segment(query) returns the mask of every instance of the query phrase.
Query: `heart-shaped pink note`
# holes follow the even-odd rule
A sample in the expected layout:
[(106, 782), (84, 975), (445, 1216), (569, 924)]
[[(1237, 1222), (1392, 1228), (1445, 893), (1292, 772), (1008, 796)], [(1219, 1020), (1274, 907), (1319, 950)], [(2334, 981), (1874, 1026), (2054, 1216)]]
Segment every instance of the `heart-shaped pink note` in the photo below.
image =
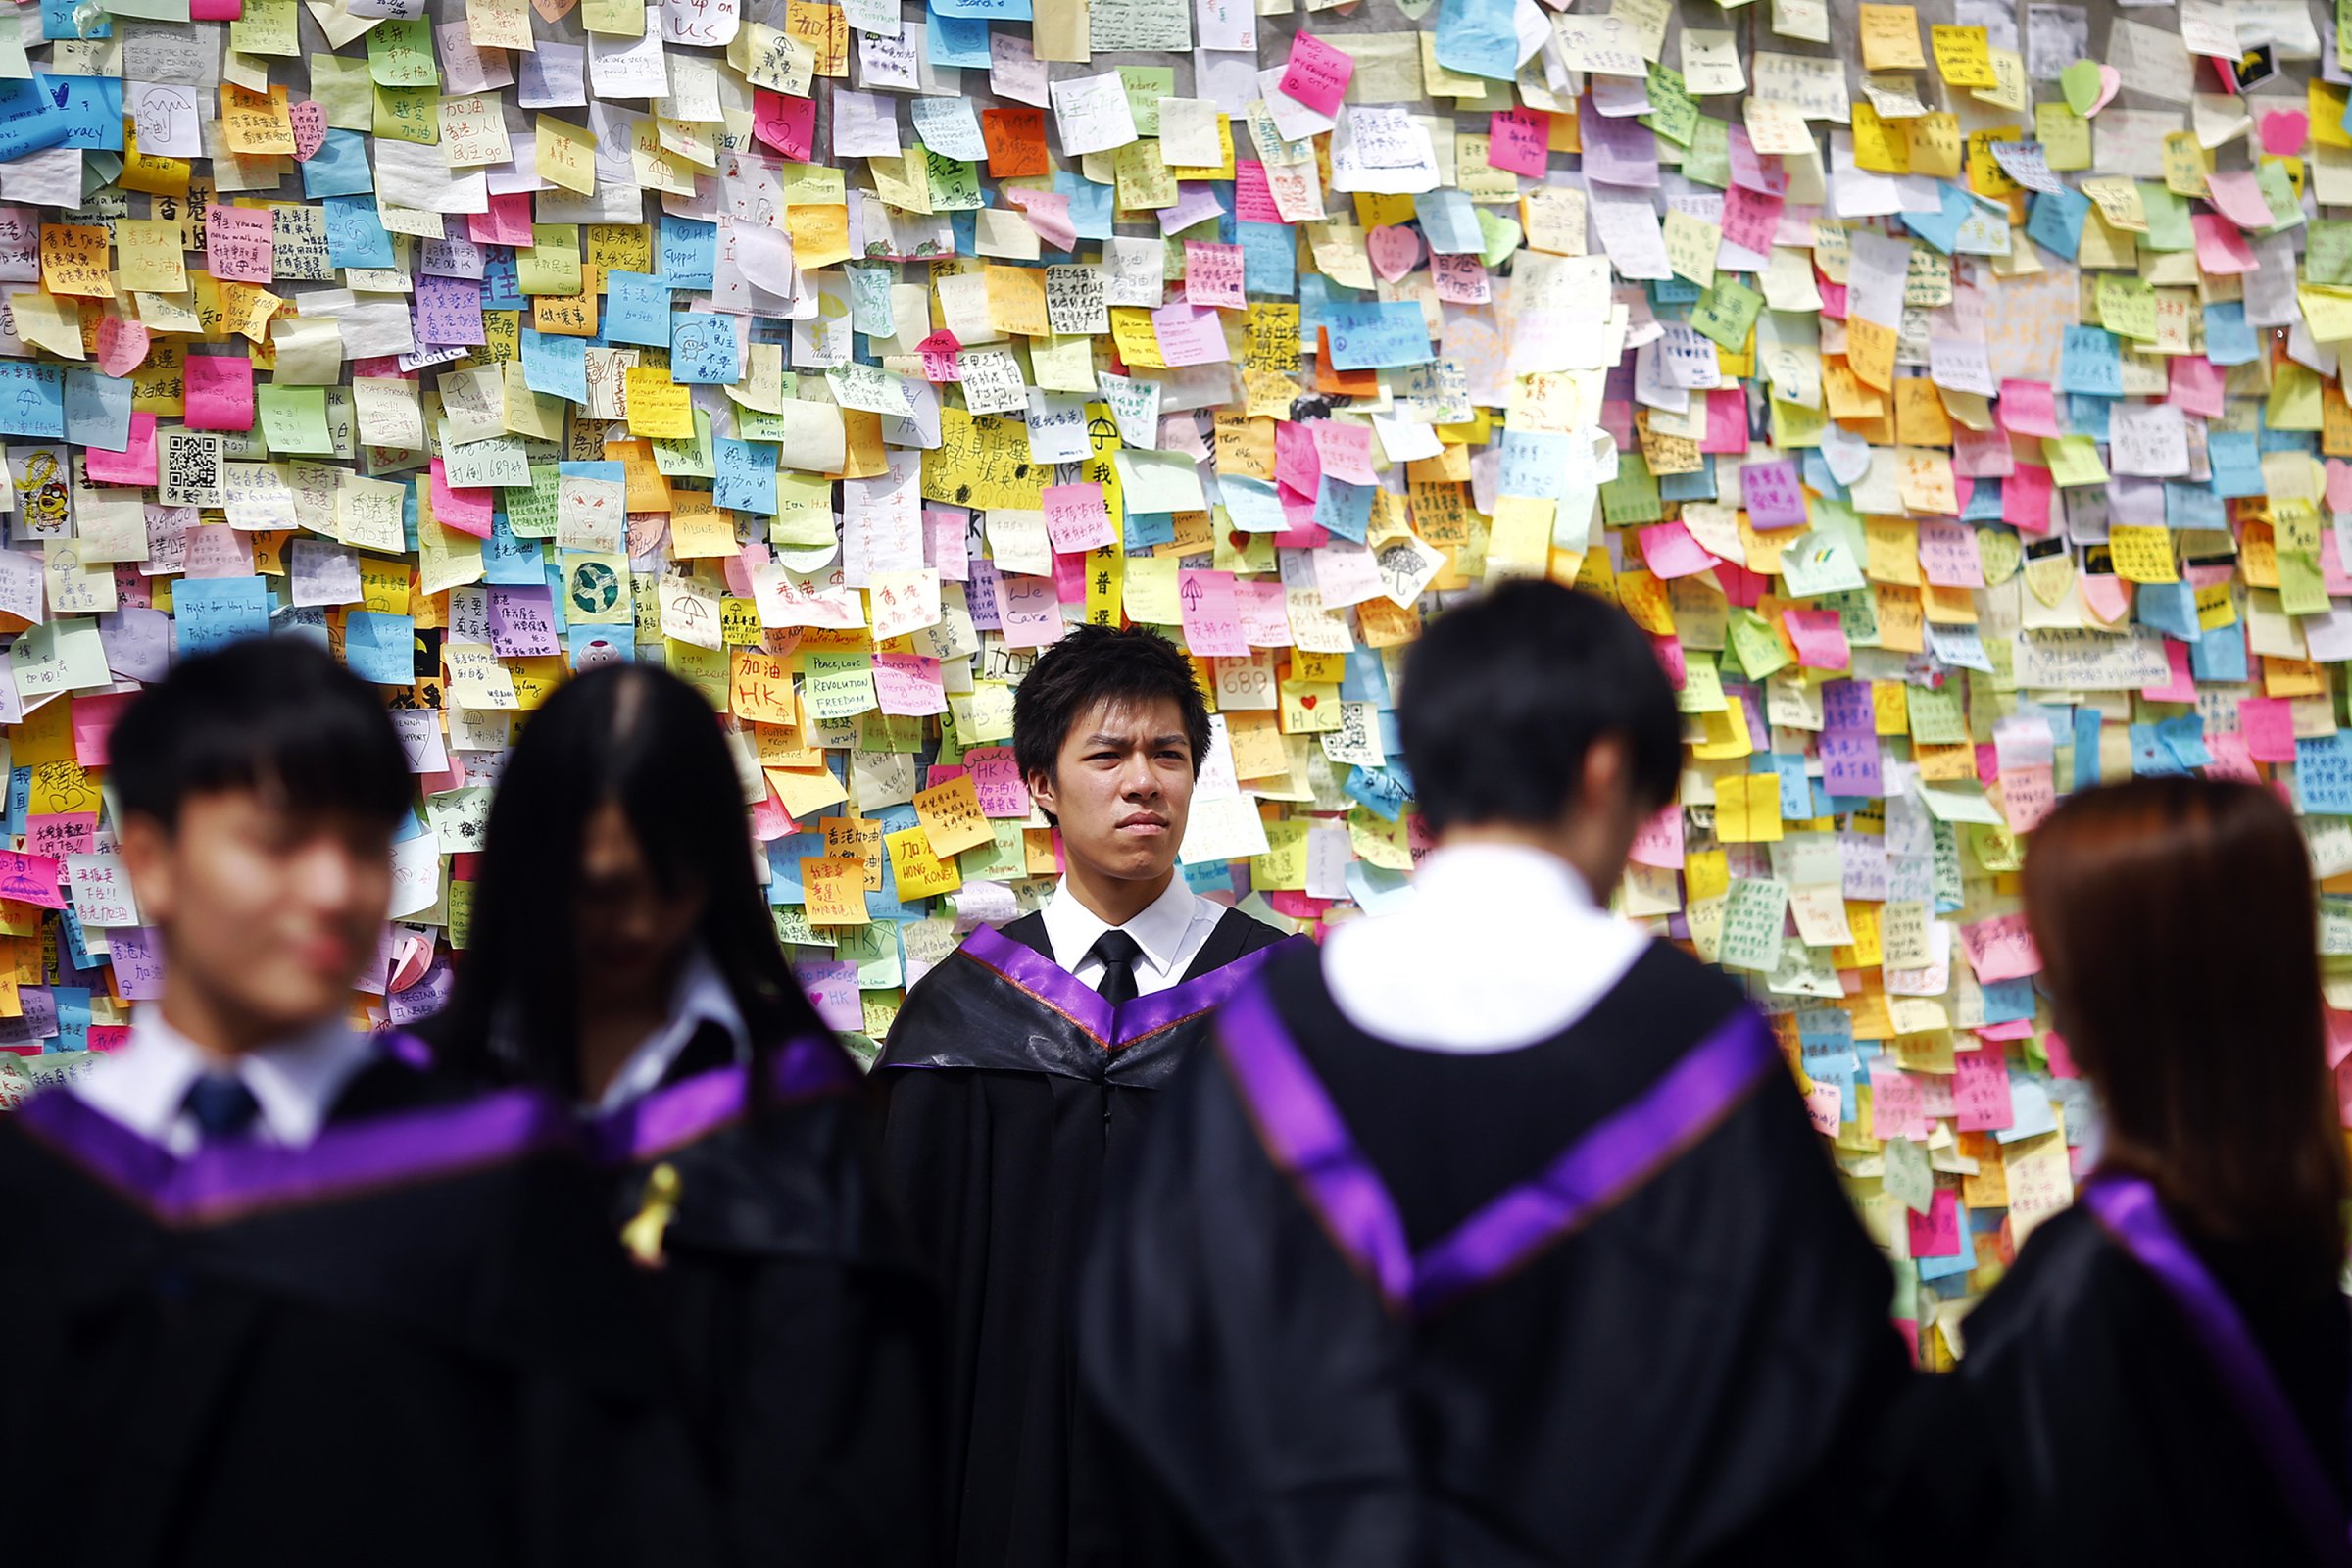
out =
[(149, 331), (143, 324), (108, 315), (100, 319), (97, 334), (98, 366), (106, 376), (118, 378), (124, 376), (146, 361), (151, 339)]
[(326, 113), (322, 106), (312, 100), (302, 100), (291, 105), (289, 111), (296, 146), (295, 155), (298, 161), (307, 162), (322, 147), (327, 127)]
[(2293, 156), (2301, 151), (2309, 135), (2310, 125), (2308, 115), (2300, 111), (2275, 111), (2264, 116), (2260, 123), (2262, 144), (2269, 154), (2279, 157)]
[(2336, 459), (2328, 459), (2326, 464), (2326, 496), (2329, 510), (2339, 512), (2352, 511), (2352, 465)]
[(2093, 116), (2113, 101), (2120, 91), (2122, 80), (2120, 72), (2114, 67), (2102, 64), (2100, 68), (2101, 83), (2099, 92), (2089, 112)]
[(2104, 575), (2083, 575), (2077, 580), (2080, 596), (2094, 619), (2102, 625), (2111, 626), (2118, 624), (2129, 611), (2132, 597), (2131, 584), (2119, 577)]
[(1367, 237), (1367, 250), (1374, 269), (1388, 281), (1396, 282), (1412, 270), (1422, 256), (1422, 242), (1411, 229), (1398, 225), (1382, 225), (1371, 230)]

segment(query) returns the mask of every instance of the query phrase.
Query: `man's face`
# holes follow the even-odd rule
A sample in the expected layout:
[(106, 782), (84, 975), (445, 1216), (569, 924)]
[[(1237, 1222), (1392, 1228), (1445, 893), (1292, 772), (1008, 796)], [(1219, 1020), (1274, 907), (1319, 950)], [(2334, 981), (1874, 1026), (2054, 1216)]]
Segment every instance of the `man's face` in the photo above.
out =
[(1195, 778), (1193, 754), (1180, 707), (1172, 698), (1142, 704), (1099, 704), (1079, 715), (1061, 742), (1054, 778), (1034, 777), (1027, 782), (1040, 804), (1057, 817), (1065, 854), (1102, 875), (1122, 880), (1156, 880), (1171, 871), (1184, 835)]
[(122, 827), (122, 850), (142, 913), (164, 932), (169, 978), (204, 995), (217, 1015), (233, 1020), (258, 1043), (343, 1015), (355, 981), (376, 948), (391, 897), (390, 825), (342, 812), (291, 813), (255, 791), (239, 789), (192, 796), (183, 803), (175, 831), (148, 817), (131, 817)]

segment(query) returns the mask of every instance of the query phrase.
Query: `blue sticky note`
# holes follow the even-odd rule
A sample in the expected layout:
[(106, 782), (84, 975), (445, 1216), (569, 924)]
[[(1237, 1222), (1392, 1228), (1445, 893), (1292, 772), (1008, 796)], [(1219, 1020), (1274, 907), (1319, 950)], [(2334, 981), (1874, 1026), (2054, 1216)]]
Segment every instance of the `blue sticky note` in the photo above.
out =
[(779, 450), (775, 443), (742, 441), (722, 436), (713, 437), (715, 504), (722, 508), (772, 516), (777, 514), (776, 489)]
[(1425, 318), (1419, 303), (1365, 301), (1331, 305), (1321, 324), (1328, 336), (1333, 368), (1343, 370), (1395, 368), (1428, 363), (1433, 356)]
[(2234, 625), (2208, 629), (2190, 649), (2192, 677), (2197, 681), (2243, 682), (2249, 678), (2247, 651), (2242, 626)]
[(686, 384), (729, 385), (741, 379), (734, 317), (710, 312), (673, 312), (670, 318), (672, 374), (675, 381)]
[(2159, 742), (2176, 767), (2184, 771), (2209, 766), (2214, 760), (2204, 742), (2202, 715), (2192, 713), (2162, 718), (2156, 724)]
[(62, 367), (12, 360), (0, 361), (0, 433), (62, 438), (66, 436)]
[(1054, 173), (1054, 191), (1069, 201), (1069, 220), (1078, 238), (1107, 239), (1111, 237), (1115, 190), (1112, 185), (1097, 183), (1065, 170)]
[(976, 19), (984, 22), (1030, 21), (1033, 15), (1031, 0), (930, 0), (931, 8), (941, 16), (959, 19)]
[(2184, 582), (2141, 584), (2134, 599), (2138, 621), (2180, 640), (2193, 643), (2202, 639), (2202, 629), (2198, 619), (2193, 586)]
[(987, 21), (944, 16), (932, 10), (926, 16), (926, 56), (934, 66), (988, 70), (992, 64)]
[(1444, 255), (1465, 255), (1481, 253), (1485, 241), (1476, 216), (1477, 208), (1466, 192), (1449, 185), (1414, 196), (1415, 214), (1425, 241), (1434, 253)]
[(367, 268), (389, 269), (398, 265), (392, 241), (381, 220), (375, 200), (370, 194), (329, 196), (323, 200), (329, 261), (334, 268)]
[(544, 550), (538, 540), (524, 540), (514, 534), (504, 511), (494, 511), (491, 536), (482, 546), (486, 582), (492, 585), (511, 586), (540, 586), (546, 583), (547, 567)]
[(2059, 390), (2107, 397), (2122, 397), (2120, 354), (2115, 336), (2100, 327), (2078, 325), (2067, 327), (2062, 348)]
[(585, 366), (586, 341), (581, 338), (542, 333), (527, 325), (520, 328), (520, 348), (527, 388), (535, 393), (561, 397), (576, 404), (585, 404), (589, 398)]
[(1348, 795), (1385, 820), (1393, 823), (1398, 819), (1403, 805), (1409, 798), (1409, 786), (1393, 760), (1388, 766), (1370, 768), (1358, 765), (1345, 789)]
[(1285, 297), (1296, 291), (1296, 243), (1292, 229), (1286, 225), (1247, 221), (1236, 224), (1243, 252), (1246, 293), (1269, 297)]
[(2303, 811), (2311, 814), (2352, 815), (2352, 736), (2342, 732), (2323, 737), (2297, 737), (2296, 742), (2296, 784)]
[(1502, 495), (1555, 500), (1565, 495), (1566, 473), (1571, 438), (1562, 432), (1529, 430), (1505, 427), (1497, 444), (1499, 466), (1496, 491)]
[(32, 79), (10, 79), (0, 82), (0, 161), (12, 161), (26, 154), (62, 145), (74, 130), (75, 120), (64, 112), (60, 100), (45, 89), (44, 80), (36, 74)]
[(2102, 397), (2077, 393), (2069, 393), (2066, 406), (2067, 433), (2090, 436), (2095, 441), (2103, 443), (2109, 439), (2110, 416), (2111, 412), (2110, 401)]
[(75, 18), (75, 0), (42, 0), (42, 38), (50, 40), (87, 38), (102, 39), (112, 37), (111, 21), (102, 13), (95, 18), (89, 31), (82, 30)]
[(2223, 498), (2206, 486), (2167, 481), (2165, 514), (2167, 525), (2174, 529), (2228, 529), (2227, 509)]
[(2206, 358), (2216, 366), (2230, 367), (2254, 362), (2259, 352), (2256, 336), (2246, 322), (2242, 301), (2210, 303), (2205, 309)]
[(182, 659), (251, 636), (268, 634), (269, 609), (265, 581), (258, 575), (211, 579), (178, 578), (173, 587), (173, 607), (178, 636), (177, 651)]
[(1715, 474), (1713, 455), (1702, 455), (1699, 468), (1683, 473), (1655, 475), (1661, 500), (1677, 502), (1713, 501), (1720, 499)]
[(1960, 188), (1948, 182), (1936, 180), (1936, 188), (1939, 201), (1938, 211), (1931, 214), (1909, 213), (1902, 214), (1904, 225), (1938, 251), (1949, 257), (1961, 227), (1976, 211), (1976, 203)]
[(508, 246), (484, 246), (482, 308), (486, 310), (527, 310), (529, 306), (519, 287), (518, 268), (514, 247)]
[(414, 618), (409, 615), (352, 610), (346, 618), (345, 661), (352, 671), (369, 682), (382, 685), (408, 686), (414, 683), (416, 662)]
[(806, 894), (799, 861), (804, 858), (821, 858), (828, 854), (822, 833), (809, 832), (786, 835), (770, 842), (767, 848), (769, 872), (768, 901), (771, 905), (801, 905), (806, 903)]
[(2069, 188), (2052, 192), (2038, 192), (2034, 196), (2027, 226), (2028, 236), (2065, 259), (2072, 260), (2078, 255), (2081, 233), (2091, 205), (2090, 199)]
[(2210, 431), (2207, 438), (2212, 491), (2217, 498), (2228, 499), (2266, 495), (2267, 491), (2262, 473), (2258, 438), (2250, 432)]
[(301, 166), (305, 198), (317, 199), (328, 196), (364, 194), (373, 191), (372, 172), (367, 156), (368, 137), (361, 132), (329, 127), (317, 153)]
[(677, 217), (664, 213), (660, 220), (659, 238), (662, 273), (673, 288), (708, 289), (713, 286), (716, 224), (712, 222)]
[(1979, 477), (1975, 481), (1973, 489), (1961, 514), (1961, 521), (1986, 521), (1999, 522), (2002, 518), (2002, 504), (2001, 481), (1997, 478)]
[(1125, 552), (1131, 554), (1172, 543), (1175, 537), (1173, 513), (1129, 513), (1122, 520), (1122, 544)]
[(1355, 648), (1347, 655), (1341, 685), (1341, 693), (1343, 701), (1371, 702), (1383, 710), (1392, 706), (1386, 670), (1378, 649)]
[(1513, 0), (1444, 0), (1436, 24), (1435, 53), (1439, 64), (1451, 71), (1469, 75), (1507, 82), (1515, 78), (1520, 54)]
[(619, 270), (606, 272), (607, 296), (603, 320), (603, 335), (612, 342), (667, 348), (670, 341), (671, 281), (667, 276)]
[(2086, 708), (2077, 708), (2074, 713), (2073, 744), (2076, 789), (2093, 787), (2101, 781), (2099, 756), (2101, 716), (2096, 710)]
[(107, 377), (91, 368), (74, 368), (67, 372), (64, 395), (67, 440), (118, 454), (127, 449), (132, 407), (132, 382), (126, 377)]
[(79, 76), (37, 76), (48, 92), (57, 110), (66, 117), (68, 129), (59, 145), (98, 150), (124, 151), (122, 79), (115, 77)]
[(1375, 486), (1349, 483), (1325, 474), (1319, 478), (1314, 517), (1315, 523), (1337, 536), (1360, 544), (1366, 541)]

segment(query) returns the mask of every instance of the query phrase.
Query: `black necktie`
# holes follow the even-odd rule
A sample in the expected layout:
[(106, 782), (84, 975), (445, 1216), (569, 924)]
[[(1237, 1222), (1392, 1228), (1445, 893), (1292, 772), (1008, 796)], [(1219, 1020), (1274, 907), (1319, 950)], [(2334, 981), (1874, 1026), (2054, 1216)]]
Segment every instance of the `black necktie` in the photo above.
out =
[(260, 1104), (249, 1088), (234, 1074), (204, 1074), (190, 1086), (182, 1106), (197, 1126), (206, 1143), (237, 1140), (247, 1134), (260, 1113)]
[(1141, 945), (1124, 931), (1114, 929), (1103, 932), (1090, 951), (1090, 956), (1103, 964), (1103, 972), (1097, 987), (1099, 994), (1114, 1005), (1134, 1000), (1139, 993), (1132, 964), (1142, 952)]

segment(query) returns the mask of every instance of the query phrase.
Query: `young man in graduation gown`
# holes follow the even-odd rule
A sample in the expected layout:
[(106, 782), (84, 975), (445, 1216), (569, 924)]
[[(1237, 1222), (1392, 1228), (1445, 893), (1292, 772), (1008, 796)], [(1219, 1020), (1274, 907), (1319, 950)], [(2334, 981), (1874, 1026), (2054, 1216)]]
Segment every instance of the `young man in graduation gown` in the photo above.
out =
[(1067, 1298), (1107, 1165), (1122, 1156), (1171, 1073), (1203, 1037), (1207, 1018), (1281, 935), (1256, 920), (1195, 896), (1175, 867), (1194, 786), (1211, 739), (1209, 717), (1187, 658), (1154, 632), (1078, 626), (1039, 659), (1016, 691), (1015, 760), (1035, 800), (1059, 830), (1065, 874), (1043, 909), (996, 929), (982, 927), (908, 992), (876, 1070), (889, 1095), (885, 1152), (947, 1293), (947, 1470), (951, 1559), (961, 1568), (1032, 1568), (1116, 1558), (1112, 1538), (1131, 1511), (1102, 1489), (1098, 1433), (1074, 1430)]
[(125, 1047), (0, 1122), (0, 1188), (11, 1203), (0, 1250), (0, 1295), (30, 1338), (0, 1382), (0, 1452), (40, 1468), (40, 1483), (12, 1491), (6, 1530), (11, 1558), (29, 1564), (493, 1564), (709, 1560), (710, 1523), (688, 1451), (633, 1330), (626, 1265), (609, 1238), (562, 1110), (527, 1092), (477, 1098), (411, 1063), (407, 1040), (375, 1041), (345, 1023), (354, 983), (377, 948), (390, 896), (390, 842), (411, 813), (405, 755), (375, 694), (310, 642), (261, 638), (182, 664), (130, 707), (109, 740), (115, 837), (144, 919), (161, 931), (167, 959), (158, 1003), (141, 1010)]
[(1207, 1560), (1236, 1565), (1621, 1565), (1831, 1560), (1878, 1410), (1908, 1375), (1888, 1314), (1893, 1283), (1841, 1194), (1765, 1022), (1727, 979), (1605, 910), (1639, 828), (1674, 795), (1680, 734), (1670, 684), (1638, 628), (1606, 602), (1541, 581), (1512, 584), (1438, 618), (1408, 659), (1399, 720), (1421, 811), (1438, 835), (1408, 910), (1340, 926), (1321, 948), (1279, 956), (1225, 1005), (1205, 1047), (1166, 1090), (1151, 1135), (1106, 1201), (1078, 1299), (1084, 1389), (1134, 1462), (1181, 1508)]

